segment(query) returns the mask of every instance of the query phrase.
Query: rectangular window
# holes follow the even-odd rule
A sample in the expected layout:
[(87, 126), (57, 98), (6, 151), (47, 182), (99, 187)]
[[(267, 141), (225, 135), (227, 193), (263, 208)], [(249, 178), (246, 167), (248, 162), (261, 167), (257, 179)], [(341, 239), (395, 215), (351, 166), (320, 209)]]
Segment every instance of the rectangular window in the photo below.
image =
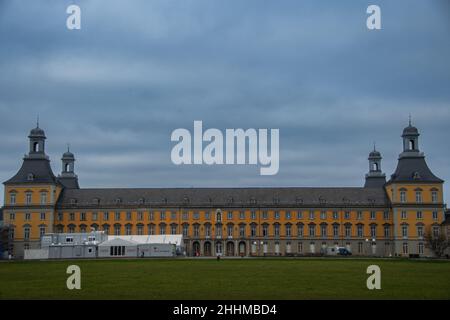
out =
[(384, 220), (388, 220), (390, 218), (389, 215), (389, 211), (384, 211), (384, 212), (383, 216)]
[(357, 224), (357, 236), (361, 238), (362, 236), (363, 238), (363, 225), (359, 224), (358, 226)]
[(42, 221), (46, 220), (46, 213), (45, 212), (41, 212), (40, 215), (40, 220)]
[(11, 193), (10, 196), (10, 205), (15, 205), (16, 203), (16, 195), (15, 193)]
[(303, 237), (304, 233), (304, 225), (302, 224), (298, 224), (297, 227), (297, 236), (299, 237)]
[(199, 212), (194, 212), (193, 215), (193, 219), (195, 220), (199, 220), (200, 219), (200, 215)]
[(166, 215), (165, 212), (160, 212), (160, 220), (165, 220), (166, 219)]
[(132, 219), (132, 213), (130, 212), (126, 212), (126, 219), (127, 221), (131, 221)]
[(161, 235), (165, 235), (166, 233), (166, 225), (162, 224), (159, 226), (160, 232), (159, 234)]
[(327, 218), (327, 214), (326, 211), (321, 211), (320, 217), (323, 221), (324, 220)]
[(384, 226), (384, 236), (385, 238), (389, 238), (390, 236), (390, 227), (388, 226)]
[(173, 235), (177, 234), (177, 226), (175, 225), (171, 225), (171, 234)]
[(417, 211), (416, 215), (417, 219), (423, 219), (423, 216), (422, 211)]
[(109, 212), (104, 212), (103, 215), (103, 219), (106, 221), (110, 220), (109, 219)]
[(403, 238), (407, 238), (408, 236), (408, 226), (406, 225), (402, 225), (402, 234)]
[(137, 219), (138, 221), (142, 221), (143, 219), (143, 212), (142, 211), (138, 211), (137, 214)]
[(240, 225), (239, 228), (239, 233), (240, 237), (245, 237), (245, 225)]
[(116, 221), (120, 221), (121, 217), (121, 213), (119, 212), (115, 212), (115, 219)]
[(339, 225), (335, 225), (337, 224), (333, 225), (333, 237), (337, 238), (338, 236), (339, 238)]
[(43, 205), (47, 204), (47, 192), (42, 192), (40, 195), (41, 205)]
[(315, 216), (314, 211), (311, 210), (309, 214), (309, 218), (310, 220), (314, 220)]
[(256, 237), (256, 225), (252, 224), (251, 227), (251, 237)]
[(357, 218), (358, 220), (362, 220), (363, 218), (363, 216), (362, 211), (357, 211)]
[(209, 225), (205, 225), (205, 237), (211, 237), (211, 225), (207, 224)]
[(274, 227), (274, 235), (275, 237), (279, 237), (280, 235), (280, 226), (279, 224), (275, 224)]
[(333, 218), (334, 220), (338, 220), (339, 216), (337, 211), (333, 211)]
[(417, 236), (420, 238), (424, 237), (423, 236), (423, 226), (417, 226)]
[(194, 237), (199, 237), (200, 235), (199, 229), (200, 229), (198, 224), (195, 224), (194, 227)]
[(86, 221), (86, 213), (82, 212), (80, 214), (80, 220), (82, 221)]
[(26, 221), (30, 221), (31, 219), (31, 213), (25, 213), (25, 219)]
[(406, 218), (407, 220), (407, 212), (406, 211), (402, 211), (401, 214), (401, 219), (405, 220)]
[(348, 211), (347, 210), (344, 214), (344, 219), (346, 219), (346, 220), (350, 219), (350, 212)]
[(234, 226), (231, 225), (227, 226), (227, 236), (230, 238), (234, 237), (233, 236), (233, 227)]
[(15, 220), (15, 214), (14, 213), (10, 213), (9, 217), (10, 215), (10, 220), (13, 221)]
[(327, 226), (325, 225), (321, 225), (321, 235), (322, 237), (326, 237), (327, 235)]
[(300, 242), (298, 244), (298, 253), (302, 253), (303, 251), (303, 244), (304, 243)]
[(291, 218), (291, 212), (290, 211), (286, 211), (285, 214), (285, 218), (286, 220), (290, 220)]
[(210, 220), (211, 218), (211, 213), (209, 212), (205, 212), (205, 220)]
[(403, 243), (403, 247), (402, 245), (403, 250), (403, 254), (408, 254), (408, 243)]
[(98, 214), (95, 212), (93, 212), (92, 215), (92, 219), (93, 221), (97, 221), (98, 219)]
[(437, 203), (438, 201), (438, 195), (437, 191), (432, 191), (431, 195), (432, 197), (432, 201), (433, 203)]
[(375, 211), (371, 211), (370, 214), (370, 219), (372, 220), (376, 220), (376, 212)]
[(149, 219), (148, 217), (149, 221), (153, 221), (154, 219), (154, 212), (150, 211), (148, 215), (149, 215)]
[(267, 211), (263, 211), (262, 214), (262, 218), (264, 219), (268, 219), (268, 215)]
[(401, 191), (400, 194), (400, 202), (402, 203), (406, 203), (406, 191)]
[(149, 226), (148, 224), (148, 234), (151, 235), (155, 235), (155, 226), (154, 224), (150, 224)]
[(351, 237), (351, 225), (345, 225), (345, 237)]
[(172, 212), (171, 215), (171, 220), (176, 220), (177, 218), (177, 213), (176, 212)]
[(189, 219), (188, 214), (188, 212), (183, 212), (182, 215), (182, 219), (184, 220), (188, 220)]
[(126, 228), (126, 235), (131, 235), (132, 233), (132, 226), (131, 225), (127, 225)]
[(423, 254), (424, 252), (424, 245), (423, 243), (419, 243), (418, 246), (418, 252), (419, 254)]
[(229, 220), (233, 220), (233, 213), (232, 212), (228, 212), (227, 215), (227, 219)]
[(436, 211), (435, 210), (432, 214), (433, 221), (434, 220), (438, 220), (438, 212)]
[(310, 225), (309, 228), (309, 235), (310, 237), (314, 237), (315, 235), (315, 225)]
[(422, 203), (422, 192), (420, 191), (416, 191), (416, 202), (418, 203)]
[(143, 225), (138, 225), (137, 227), (137, 231), (138, 235), (143, 235)]
[(264, 224), (266, 225), (263, 225), (263, 237), (267, 237), (268, 235), (268, 225)]
[(32, 194), (30, 193), (26, 193), (26, 204), (29, 205), (32, 203)]
[(244, 220), (245, 218), (245, 212), (244, 211), (240, 211), (239, 214), (239, 216), (240, 220)]
[(274, 219), (279, 220), (280, 218), (280, 213), (277, 211), (275, 211), (274, 214)]
[(371, 236), (374, 240), (376, 237), (376, 225), (372, 225), (370, 226), (371, 232)]
[(291, 225), (289, 224), (288, 223), (285, 227), (286, 233), (286, 237), (290, 237), (291, 235)]
[(256, 212), (255, 211), (251, 211), (251, 218), (252, 220), (256, 220)]
[(25, 240), (29, 240), (30, 236), (30, 228), (26, 227), (28, 228), (24, 228), (24, 238)]
[[(188, 224), (184, 224), (183, 227), (183, 235), (184, 237), (188, 237), (189, 235), (189, 226)], [(197, 226), (198, 228), (198, 225), (194, 225)], [(195, 226), (194, 229), (195, 231)], [(198, 233), (198, 230), (197, 231)], [(198, 238), (198, 235), (197, 236)]]

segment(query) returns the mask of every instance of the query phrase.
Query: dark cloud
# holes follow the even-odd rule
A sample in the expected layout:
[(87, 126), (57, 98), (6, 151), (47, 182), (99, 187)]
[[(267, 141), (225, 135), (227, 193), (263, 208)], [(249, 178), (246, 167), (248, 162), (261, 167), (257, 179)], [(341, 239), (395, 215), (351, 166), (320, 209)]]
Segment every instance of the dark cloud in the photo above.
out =
[[(422, 133), (421, 145), (430, 166), (437, 175), (447, 180), (450, 152), (444, 147), (450, 134), (450, 62), (449, 16), (442, 11), (448, 4), (444, 1), (376, 1), (382, 8), (382, 31), (370, 32), (365, 28), (367, 1), (246, 1), (186, 0), (134, 1), (126, 4), (122, 1), (0, 1), (0, 132), (4, 138), (0, 142), (0, 177), (3, 181), (14, 174), (27, 147), (26, 136), (38, 113), (48, 136), (47, 147), (55, 172), (60, 171), (59, 157), (69, 142), (77, 157), (77, 172), (83, 186), (267, 186), (344, 186), (361, 185), (368, 166), (366, 158), (374, 140), (384, 156), (383, 169), (388, 175), (394, 171), (401, 148), (401, 133), (410, 113)], [(174, 166), (170, 160), (170, 132), (181, 127), (192, 129), (193, 120), (203, 120), (205, 128), (280, 128), (281, 150), (280, 172), (277, 176), (261, 177), (256, 166)], [(68, 31), (65, 27), (66, 7), (73, 2), (82, 7), (82, 31)]]

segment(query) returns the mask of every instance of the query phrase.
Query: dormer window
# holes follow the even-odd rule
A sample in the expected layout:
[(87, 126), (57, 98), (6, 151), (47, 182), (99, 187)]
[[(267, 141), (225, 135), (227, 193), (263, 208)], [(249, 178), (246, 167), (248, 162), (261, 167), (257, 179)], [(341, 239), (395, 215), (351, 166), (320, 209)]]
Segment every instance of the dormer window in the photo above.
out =
[(229, 204), (233, 203), (234, 199), (233, 201), (233, 197), (229, 197), (228, 199), (228, 203), (231, 203)]
[(115, 202), (117, 203), (115, 204), (121, 204), (122, 203), (122, 199), (120, 198), (116, 198)]
[(92, 202), (94, 205), (98, 205), (100, 203), (100, 199), (98, 198), (94, 198), (92, 201)]
[(413, 179), (416, 180), (420, 179), (421, 177), (419, 173), (420, 172), (414, 172), (413, 175)]
[(30, 172), (27, 176), (27, 180), (29, 181), (33, 181), (34, 179), (34, 175), (31, 173)]
[(273, 203), (275, 204), (279, 204), (280, 200), (279, 198), (273, 198)]
[(144, 198), (140, 198), (139, 200), (139, 204), (144, 204), (145, 203), (145, 199)]
[(76, 205), (77, 203), (77, 199), (73, 198), (71, 199), (70, 200), (70, 204), (72, 205)]
[(319, 198), (319, 203), (321, 204), (325, 204), (326, 202), (326, 200), (322, 197)]
[(183, 201), (186, 205), (187, 204), (189, 203), (189, 198), (186, 196), (184, 196)]
[(167, 204), (168, 201), (167, 198), (162, 198), (162, 203)]
[(298, 197), (296, 199), (296, 203), (299, 204), (303, 204), (303, 199)]
[(252, 204), (256, 204), (257, 202), (256, 198), (252, 198), (254, 197), (250, 198), (250, 203)]

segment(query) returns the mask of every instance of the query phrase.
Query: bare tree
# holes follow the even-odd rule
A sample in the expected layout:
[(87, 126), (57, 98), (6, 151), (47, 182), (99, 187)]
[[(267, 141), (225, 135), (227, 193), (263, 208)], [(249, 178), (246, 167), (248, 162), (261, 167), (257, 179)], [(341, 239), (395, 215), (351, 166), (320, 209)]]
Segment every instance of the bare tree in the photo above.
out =
[(433, 231), (432, 233), (431, 229), (432, 228), (428, 229), (424, 236), (425, 244), (425, 246), (431, 250), (437, 257), (441, 257), (443, 256), (446, 249), (450, 247), (450, 242), (447, 238), (444, 232), (441, 232), (444, 230), (439, 230), (439, 231), (436, 235)]

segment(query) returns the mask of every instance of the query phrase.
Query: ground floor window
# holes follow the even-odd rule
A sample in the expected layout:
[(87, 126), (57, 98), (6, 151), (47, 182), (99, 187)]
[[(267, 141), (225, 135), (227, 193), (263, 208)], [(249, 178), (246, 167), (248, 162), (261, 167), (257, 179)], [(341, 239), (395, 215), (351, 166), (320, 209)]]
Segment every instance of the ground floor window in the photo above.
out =
[(408, 243), (403, 243), (403, 254), (408, 254)]
[(298, 244), (298, 253), (303, 253), (303, 244), (304, 243), (300, 242)]
[(363, 243), (362, 242), (358, 242), (358, 252), (359, 254), (363, 253)]
[(424, 252), (424, 244), (420, 242), (418, 245), (418, 252), (419, 254), (423, 254)]

